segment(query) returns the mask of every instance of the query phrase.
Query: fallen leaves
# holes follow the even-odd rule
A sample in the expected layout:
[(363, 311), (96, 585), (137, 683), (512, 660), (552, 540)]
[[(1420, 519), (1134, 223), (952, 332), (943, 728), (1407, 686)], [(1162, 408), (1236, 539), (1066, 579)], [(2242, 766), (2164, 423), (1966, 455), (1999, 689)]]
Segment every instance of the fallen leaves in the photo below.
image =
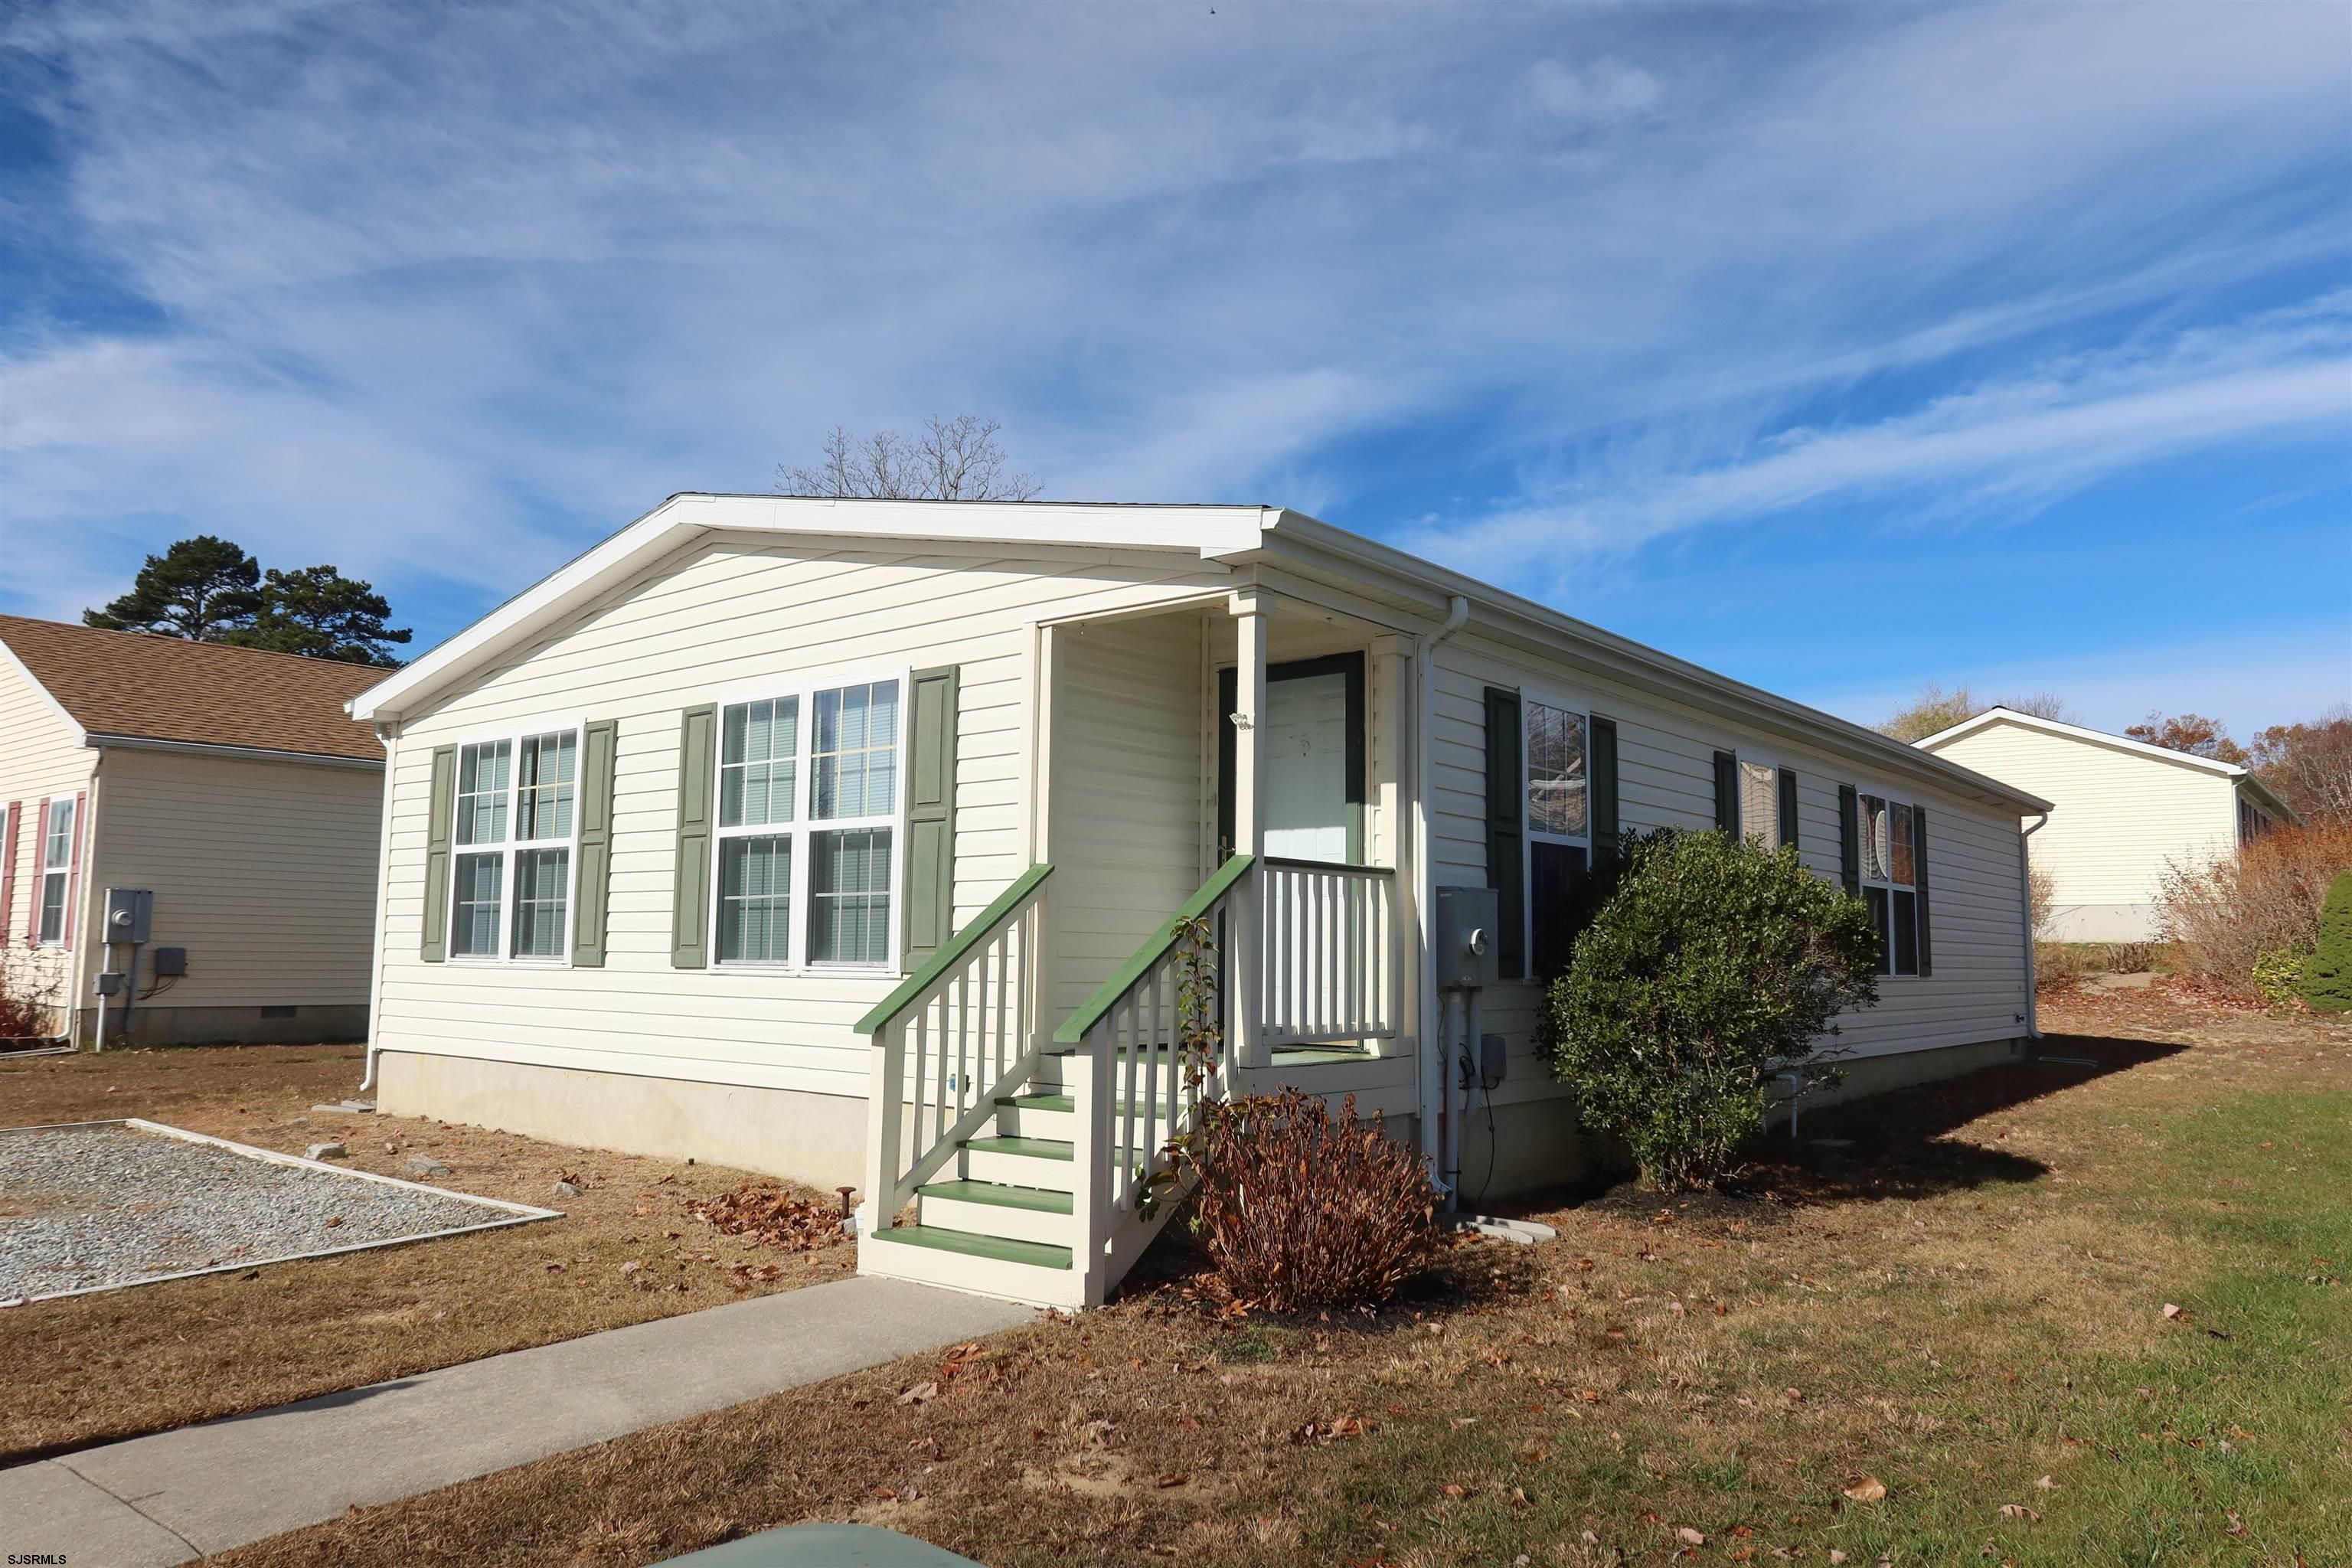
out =
[(1886, 1485), (1877, 1478), (1865, 1476), (1855, 1479), (1842, 1489), (1846, 1498), (1856, 1502), (1874, 1503), (1884, 1500), (1888, 1494)]
[[(745, 1236), (761, 1245), (790, 1252), (807, 1252), (835, 1245), (845, 1239), (839, 1209), (796, 1196), (770, 1181), (746, 1180), (730, 1191), (709, 1198), (688, 1201), (687, 1211), (721, 1234)], [(648, 1208), (638, 1208), (636, 1214), (650, 1213)]]
[(919, 1405), (939, 1398), (940, 1385), (936, 1380), (926, 1380), (911, 1385), (898, 1394), (896, 1403), (901, 1405)]

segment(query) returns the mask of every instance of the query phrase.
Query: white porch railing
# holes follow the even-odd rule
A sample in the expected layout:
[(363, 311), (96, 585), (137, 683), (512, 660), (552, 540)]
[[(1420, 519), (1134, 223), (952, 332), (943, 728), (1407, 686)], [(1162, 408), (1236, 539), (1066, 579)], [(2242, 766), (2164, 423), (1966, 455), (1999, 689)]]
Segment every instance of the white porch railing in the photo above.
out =
[(1025, 1083), (1040, 1055), (1035, 1007), (1045, 920), (1044, 885), (1053, 868), (1038, 863), (857, 1023), (858, 1032), (873, 1036), (865, 1198), (861, 1225), (886, 1229), (920, 1185), (953, 1158), (960, 1143), (993, 1118), (996, 1099)]
[[(1108, 1286), (1114, 1238), (1170, 1160), (1168, 1143), (1193, 1127), (1201, 1103), (1223, 1094), (1223, 1053), (1201, 1073), (1189, 1072), (1179, 1045), (1186, 1023), (1181, 997), (1186, 934), (1199, 928), (1215, 931), (1229, 901), (1246, 895), (1252, 857), (1234, 856), (1055, 1034), (1055, 1048), (1066, 1053), (1061, 1077), (1079, 1118), (1072, 1153), (1079, 1178), (1074, 1202), (1088, 1301), (1099, 1301)], [(1223, 968), (1213, 945), (1195, 973), (1194, 1018), (1213, 1026), (1223, 1014), (1219, 988)]]
[(1259, 868), (1263, 897), (1259, 911), (1261, 1004), (1259, 1042), (1266, 1047), (1390, 1038), (1401, 1032), (1404, 952), (1399, 940), (1396, 877), (1391, 868), (1267, 858)]

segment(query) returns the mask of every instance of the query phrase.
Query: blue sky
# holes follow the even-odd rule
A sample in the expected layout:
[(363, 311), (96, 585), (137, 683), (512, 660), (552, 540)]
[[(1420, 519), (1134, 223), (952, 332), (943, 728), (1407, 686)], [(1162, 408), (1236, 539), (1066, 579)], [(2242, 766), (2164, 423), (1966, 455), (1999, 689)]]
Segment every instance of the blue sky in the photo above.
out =
[(2241, 734), (2352, 694), (2352, 13), (2336, 5), (1756, 7), (974, 6), (32, 3), (0, 24), (0, 604), (66, 618), (119, 591), (144, 552), (198, 530), (228, 534), (275, 565), (331, 561), (384, 587), (423, 647), (677, 489), (763, 489), (832, 425), (909, 426), (929, 412), (985, 414), (1051, 498), (1278, 502), (1400, 543), (1693, 659), (1867, 721), (1929, 679), (2064, 695), (2083, 721), (2116, 728), (2157, 706), (2219, 713)]

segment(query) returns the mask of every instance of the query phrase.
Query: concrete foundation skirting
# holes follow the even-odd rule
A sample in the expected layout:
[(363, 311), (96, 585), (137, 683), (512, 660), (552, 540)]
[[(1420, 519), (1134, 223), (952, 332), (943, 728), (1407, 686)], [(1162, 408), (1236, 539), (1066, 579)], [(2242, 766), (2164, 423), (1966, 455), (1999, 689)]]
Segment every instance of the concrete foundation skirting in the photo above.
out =
[[(215, 1045), (357, 1043), (367, 1039), (370, 1010), (366, 1004), (222, 1006), (168, 1006), (159, 999), (134, 1007), (127, 1043), (142, 1047)], [(100, 1012), (92, 1006), (78, 1009), (74, 1038), (85, 1046), (97, 1038)], [(108, 1011), (109, 1045), (124, 1037), (121, 1032), (119, 1005)]]
[(572, 1144), (674, 1159), (693, 1158), (829, 1188), (865, 1183), (866, 1099), (388, 1050), (378, 1057), (377, 1100), (382, 1112), (476, 1125)]

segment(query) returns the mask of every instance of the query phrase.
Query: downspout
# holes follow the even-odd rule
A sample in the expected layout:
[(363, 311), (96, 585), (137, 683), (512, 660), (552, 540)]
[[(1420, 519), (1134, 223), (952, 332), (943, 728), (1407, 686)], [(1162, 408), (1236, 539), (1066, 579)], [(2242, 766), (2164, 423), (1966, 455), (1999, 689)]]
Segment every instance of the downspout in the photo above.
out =
[(2021, 918), (2023, 965), (2025, 981), (2025, 1020), (2028, 1039), (2038, 1040), (2043, 1038), (2038, 1026), (2038, 980), (2036, 971), (2035, 937), (2032, 909), (2032, 868), (2027, 840), (2048, 823), (2050, 813), (2044, 810), (2032, 827), (2021, 829), (2019, 837), (2019, 847), (2023, 910)]
[[(1436, 631), (1421, 638), (1415, 656), (1415, 771), (1413, 833), (1415, 876), (1420, 885), (1414, 900), (1420, 956), (1421, 1092), (1419, 1096), (1422, 1152), (1434, 1168), (1442, 1168), (1441, 1135), (1451, 1115), (1451, 1046), (1440, 1037), (1444, 1032), (1444, 1005), (1435, 988), (1436, 968), (1431, 921), (1434, 889), (1434, 863), (1429, 829), (1433, 709), (1431, 672), (1435, 647), (1466, 624), (1471, 604), (1465, 595), (1452, 596), (1446, 619)], [(1448, 1207), (1454, 1206), (1454, 1194), (1448, 1187)]]
[(385, 752), (377, 873), (378, 888), (373, 944), (367, 1042), (363, 1079), (356, 1092), (363, 1093), (375, 1087), (381, 1031), (382, 996), (385, 944), (385, 909), (388, 897), (390, 842), (392, 837), (394, 782), (394, 752), (399, 728), (397, 721), (377, 723), (375, 732)]

